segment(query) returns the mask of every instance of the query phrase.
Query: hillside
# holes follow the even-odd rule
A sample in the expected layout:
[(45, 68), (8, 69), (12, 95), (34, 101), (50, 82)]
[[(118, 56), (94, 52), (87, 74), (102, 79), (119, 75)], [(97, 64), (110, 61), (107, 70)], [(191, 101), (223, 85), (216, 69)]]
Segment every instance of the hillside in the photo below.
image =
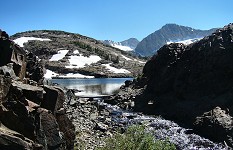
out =
[(47, 70), (46, 77), (50, 77), (63, 78), (70, 77), (74, 78), (79, 77), (130, 77), (136, 76), (139, 72), (140, 73), (144, 64), (144, 61), (137, 58), (126, 52), (121, 50), (104, 44), (97, 40), (78, 34), (70, 33), (62, 31), (39, 30), (37, 31), (29, 31), (15, 34), (11, 37), (15, 42), (28, 51), (31, 52), (40, 58), (45, 65)]
[(179, 25), (175, 24), (166, 24), (160, 29), (151, 34), (146, 37), (140, 42), (138, 44), (135, 50), (136, 53), (142, 56), (151, 56), (160, 48), (164, 45), (168, 43), (175, 42), (187, 43), (188, 44), (192, 43), (192, 40), (197, 41), (197, 39), (200, 39), (214, 32), (217, 29), (204, 30), (192, 29), (194, 28)]

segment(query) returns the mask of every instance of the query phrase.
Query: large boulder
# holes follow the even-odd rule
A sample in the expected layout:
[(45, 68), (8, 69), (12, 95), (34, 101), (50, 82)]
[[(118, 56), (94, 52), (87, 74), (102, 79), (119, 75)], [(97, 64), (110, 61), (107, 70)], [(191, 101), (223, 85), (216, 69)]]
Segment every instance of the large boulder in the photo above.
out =
[(59, 109), (63, 108), (63, 104), (65, 101), (65, 96), (63, 90), (61, 88), (54, 86), (50, 86), (44, 85), (44, 89), (46, 93), (45, 92), (44, 99), (44, 100), (41, 105), (42, 107), (52, 111), (55, 115), (56, 113)]
[(47, 110), (43, 109), (39, 109), (38, 111), (40, 114), (40, 123), (41, 127), (39, 132), (44, 132), (39, 135), (43, 135), (42, 137), (40, 136), (40, 138), (37, 138), (39, 142), (40, 141), (46, 139), (46, 141), (41, 143), (44, 144), (45, 144), (44, 147), (50, 149), (57, 149), (61, 150), (66, 148), (65, 143), (63, 136), (63, 134), (59, 129), (59, 127), (55, 117), (52, 113)]
[(44, 66), (42, 60), (40, 63), (38, 60), (35, 55), (31, 54), (33, 53), (28, 53), (27, 56), (27, 63), (26, 70), (27, 68), (26, 72), (27, 71), (26, 77), (30, 78), (30, 79), (35, 81), (39, 83), (40, 84), (44, 83), (43, 82), (44, 76), (43, 78), (44, 74)]
[(40, 105), (42, 103), (43, 99), (44, 89), (42, 87), (30, 85), (28, 84), (23, 84), (22, 82), (18, 81), (13, 81), (11, 88), (12, 92), (11, 93), (10, 91), (11, 95), (9, 95), (8, 99), (14, 98), (13, 99), (17, 96), (17, 97), (21, 98), (17, 95), (15, 95), (15, 93), (21, 91), (22, 95), (29, 100), (30, 100)]
[(219, 107), (214, 108), (214, 109), (204, 113), (204, 114), (196, 118), (196, 120), (194, 124), (195, 126), (195, 130), (199, 133), (205, 136), (210, 137), (216, 141), (221, 142), (221, 141), (225, 141), (228, 145), (232, 146), (233, 141), (232, 136), (233, 138), (233, 127), (232, 129), (233, 121), (233, 117), (228, 114), (230, 113), (225, 110), (223, 110)]
[(0, 129), (0, 149), (5, 150), (34, 150), (34, 149), (38, 150), (42, 150), (42, 145), (38, 144), (37, 144), (33, 141), (25, 137), (21, 134), (14, 131), (8, 129), (8, 128), (1, 126)]
[(74, 125), (72, 123), (69, 119), (66, 114), (66, 110), (64, 109), (63, 104), (65, 101), (66, 97), (64, 92), (61, 88), (53, 86), (49, 86), (45, 85), (43, 89), (47, 92), (46, 93), (44, 96), (44, 100), (42, 104), (41, 105), (42, 107), (47, 109), (51, 111), (55, 116), (57, 120), (60, 131), (64, 133), (65, 140), (67, 148), (68, 149), (73, 149), (73, 145), (75, 137), (75, 132), (74, 134), (75, 129)]

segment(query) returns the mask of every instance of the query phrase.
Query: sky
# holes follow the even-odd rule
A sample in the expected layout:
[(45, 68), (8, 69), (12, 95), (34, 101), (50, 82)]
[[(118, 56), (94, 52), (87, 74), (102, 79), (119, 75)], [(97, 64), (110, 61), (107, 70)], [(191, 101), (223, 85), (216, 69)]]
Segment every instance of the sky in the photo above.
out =
[(207, 29), (221, 27), (230, 23), (233, 22), (233, 0), (5, 0), (1, 2), (0, 15), (0, 29), (5, 30), (9, 35), (30, 30), (41, 30), (45, 29), (50, 30), (60, 30), (80, 34), (94, 38), (98, 40), (112, 40), (117, 42), (125, 40), (133, 37), (141, 40), (150, 34), (159, 29), (164, 25), (168, 23), (175, 23), (181, 25), (188, 26), (197, 29)]

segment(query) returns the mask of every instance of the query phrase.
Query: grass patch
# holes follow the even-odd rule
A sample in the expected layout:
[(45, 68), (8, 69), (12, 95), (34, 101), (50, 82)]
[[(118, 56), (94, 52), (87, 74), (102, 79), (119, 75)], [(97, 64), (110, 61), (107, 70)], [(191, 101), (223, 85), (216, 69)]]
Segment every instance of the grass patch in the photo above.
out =
[(105, 143), (107, 144), (103, 147), (100, 147), (96, 149), (98, 150), (175, 150), (176, 148), (174, 145), (167, 141), (155, 140), (153, 135), (150, 133), (145, 132), (145, 126), (141, 125), (133, 125), (128, 128), (126, 132), (122, 134), (118, 133), (112, 137), (106, 139)]

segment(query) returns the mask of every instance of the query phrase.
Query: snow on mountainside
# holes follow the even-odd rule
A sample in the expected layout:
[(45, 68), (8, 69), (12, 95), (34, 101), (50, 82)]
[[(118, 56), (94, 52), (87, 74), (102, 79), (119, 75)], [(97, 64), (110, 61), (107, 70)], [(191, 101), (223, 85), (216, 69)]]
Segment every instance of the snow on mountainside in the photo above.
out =
[(184, 45), (188, 45), (201, 40), (203, 38), (196, 38), (192, 39), (182, 40), (170, 41), (165, 44), (178, 43), (183, 43)]
[[(77, 34), (60, 31), (40, 30), (35, 31), (30, 31), (26, 32), (18, 33), (12, 36), (11, 39), (15, 41), (19, 45), (29, 52), (34, 53), (45, 65), (46, 70), (44, 78), (82, 78), (105, 77), (132, 77), (137, 75), (141, 72), (143, 67), (145, 63), (145, 60), (140, 59), (127, 52), (111, 46), (108, 46), (95, 39), (84, 36)], [(127, 51), (131, 49), (121, 45)]]
[(115, 42), (111, 40), (106, 40), (102, 41), (103, 43), (114, 47), (120, 49), (124, 51), (133, 51), (136, 47), (139, 42), (136, 38), (130, 38), (130, 39), (120, 42)]
[(21, 47), (24, 47), (24, 43), (28, 43), (26, 42), (36, 40), (43, 41), (52, 41), (50, 39), (46, 39), (33, 37), (21, 37), (16, 39), (13, 41)]

